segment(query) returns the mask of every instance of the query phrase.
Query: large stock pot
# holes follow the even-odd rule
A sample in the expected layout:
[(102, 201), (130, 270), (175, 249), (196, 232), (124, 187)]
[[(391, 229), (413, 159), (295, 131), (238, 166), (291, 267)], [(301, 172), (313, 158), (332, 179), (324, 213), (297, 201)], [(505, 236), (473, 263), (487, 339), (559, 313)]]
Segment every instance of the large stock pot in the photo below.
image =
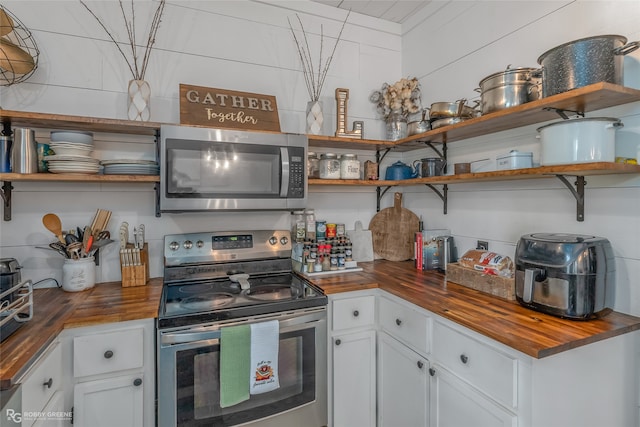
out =
[(481, 96), (481, 113), (485, 114), (522, 104), (539, 99), (540, 95), (539, 87), (540, 85), (540, 70), (533, 68), (508, 68), (504, 71), (499, 72), (489, 75), (479, 82), (479, 89)]
[(640, 47), (640, 42), (636, 41), (626, 44), (628, 38), (618, 35), (603, 35), (585, 38), (565, 43), (549, 50), (538, 58), (538, 62), (542, 67), (542, 96), (546, 97), (599, 82), (607, 82), (623, 86), (623, 56), (634, 51)]

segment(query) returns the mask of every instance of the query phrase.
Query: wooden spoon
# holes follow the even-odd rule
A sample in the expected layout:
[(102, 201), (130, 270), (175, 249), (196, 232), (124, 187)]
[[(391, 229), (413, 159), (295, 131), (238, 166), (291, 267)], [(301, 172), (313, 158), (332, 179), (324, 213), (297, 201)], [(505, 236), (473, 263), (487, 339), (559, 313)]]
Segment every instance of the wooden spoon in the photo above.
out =
[(62, 226), (60, 218), (56, 215), (52, 213), (47, 213), (49, 214), (44, 215), (42, 221), (44, 226), (56, 236), (60, 242), (66, 245), (66, 242), (62, 234)]
[(0, 36), (3, 36), (12, 32), (14, 28), (14, 24), (13, 21), (10, 16), (6, 13), (4, 9), (0, 8)]

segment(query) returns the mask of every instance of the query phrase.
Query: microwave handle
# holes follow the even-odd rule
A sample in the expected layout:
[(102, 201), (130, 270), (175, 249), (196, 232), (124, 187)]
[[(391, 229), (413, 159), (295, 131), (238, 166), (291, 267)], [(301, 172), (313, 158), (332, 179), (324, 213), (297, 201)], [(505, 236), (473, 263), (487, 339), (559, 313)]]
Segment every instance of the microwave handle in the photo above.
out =
[(289, 190), (289, 176), (290, 172), (289, 168), (290, 166), (289, 159), (289, 155), (287, 147), (280, 147), (281, 167), (280, 198), (286, 198), (288, 194)]

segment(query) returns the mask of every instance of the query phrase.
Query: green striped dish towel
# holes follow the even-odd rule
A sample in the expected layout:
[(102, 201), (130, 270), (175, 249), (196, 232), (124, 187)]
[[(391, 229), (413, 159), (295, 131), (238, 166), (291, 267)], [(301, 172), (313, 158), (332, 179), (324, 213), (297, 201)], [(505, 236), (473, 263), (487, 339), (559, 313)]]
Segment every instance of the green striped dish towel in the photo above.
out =
[(251, 347), (251, 330), (249, 325), (239, 325), (235, 326), (225, 327), (221, 328), (220, 357), (220, 407), (223, 408), (235, 405), (250, 398), (249, 397), (250, 351)]

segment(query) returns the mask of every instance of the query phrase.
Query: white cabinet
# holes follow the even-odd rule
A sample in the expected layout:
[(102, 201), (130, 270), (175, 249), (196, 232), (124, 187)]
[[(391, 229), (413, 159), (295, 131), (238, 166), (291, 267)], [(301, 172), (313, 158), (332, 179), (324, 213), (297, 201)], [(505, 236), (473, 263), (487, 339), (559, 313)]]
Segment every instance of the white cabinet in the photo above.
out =
[(333, 356), (333, 427), (370, 426), (375, 426), (376, 410), (375, 406), (376, 376), (375, 351), (375, 331), (365, 331), (335, 336), (333, 340), (332, 350)]
[(330, 374), (329, 389), (329, 422), (333, 427), (376, 426), (376, 333), (374, 328), (375, 322), (375, 295), (370, 293), (354, 292), (341, 295), (337, 297), (329, 296), (328, 316), (330, 325), (329, 342), (329, 370)]
[(54, 406), (64, 412), (64, 399), (61, 403), (63, 383), (62, 354), (60, 343), (56, 339), (42, 354), (21, 380), (22, 404), (22, 427), (29, 427), (33, 425), (46, 426), (58, 426), (61, 421), (46, 416), (46, 408)]
[(411, 347), (421, 354), (428, 354), (430, 351), (430, 317), (426, 315), (424, 311), (419, 311), (414, 309), (415, 305), (404, 302), (396, 301), (382, 295), (379, 299), (379, 325), (382, 330)]
[(80, 426), (103, 427), (129, 427), (142, 426), (144, 420), (143, 407), (143, 380), (142, 375), (132, 374), (79, 383), (74, 388), (74, 425)]
[(430, 427), (516, 427), (518, 423), (516, 416), (485, 397), (479, 392), (439, 365), (434, 364), (430, 371), (432, 375), (431, 379), (430, 418)]
[(74, 407), (74, 427), (109, 427), (113, 426), (150, 427), (155, 425), (155, 339), (153, 318), (133, 321), (104, 324), (96, 326), (68, 329), (63, 331), (61, 336), (69, 353), (68, 370), (73, 373), (69, 386), (73, 393), (69, 398)]
[(40, 417), (33, 423), (32, 427), (63, 427), (68, 426), (72, 416), (70, 409), (65, 407), (64, 398), (64, 394), (62, 390), (58, 390), (53, 395), (46, 407), (43, 410), (44, 417)]
[(427, 427), (429, 420), (429, 363), (427, 359), (421, 356), (387, 334), (383, 332), (379, 334), (378, 347), (378, 427)]

